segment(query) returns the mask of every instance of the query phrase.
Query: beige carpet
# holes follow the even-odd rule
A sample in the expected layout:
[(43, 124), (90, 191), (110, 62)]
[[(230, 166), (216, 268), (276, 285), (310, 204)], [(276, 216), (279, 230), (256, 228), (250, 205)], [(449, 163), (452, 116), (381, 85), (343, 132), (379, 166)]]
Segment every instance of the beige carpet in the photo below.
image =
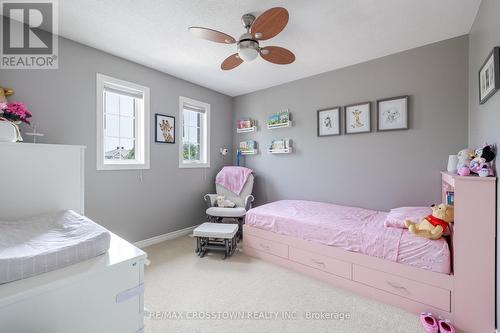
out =
[[(245, 255), (241, 252), (236, 252), (230, 259), (222, 260), (222, 253), (214, 253), (200, 259), (194, 252), (195, 240), (190, 237), (182, 237), (146, 248), (151, 264), (145, 271), (145, 307), (151, 314), (145, 318), (145, 333), (192, 332), (214, 333), (235, 332), (248, 332), (257, 333), (280, 332), (316, 333), (327, 332), (400, 332), (404, 333), (423, 332), (417, 316), (404, 311), (333, 287), (325, 283), (306, 276)], [(208, 312), (212, 319), (196, 320), (186, 319), (196, 316), (200, 317)], [(323, 319), (305, 319), (306, 314), (315, 312), (314, 316), (323, 315)], [(223, 319), (231, 315), (246, 316), (241, 319)], [(331, 318), (342, 314), (351, 316), (347, 319)], [(226, 313), (229, 311), (240, 311), (240, 313)]]

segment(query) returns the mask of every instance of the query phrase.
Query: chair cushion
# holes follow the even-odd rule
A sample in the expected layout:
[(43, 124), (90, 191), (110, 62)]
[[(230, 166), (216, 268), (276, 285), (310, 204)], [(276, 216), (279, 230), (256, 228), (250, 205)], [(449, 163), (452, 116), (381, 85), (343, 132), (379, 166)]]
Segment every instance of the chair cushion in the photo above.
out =
[(242, 217), (246, 215), (246, 210), (242, 207), (227, 208), (217, 207), (211, 207), (206, 210), (206, 214), (210, 216), (221, 217)]
[(237, 224), (216, 223), (212, 223), (206, 222), (195, 228), (193, 232), (193, 236), (198, 237), (220, 238), (224, 239), (228, 239), (233, 238), (236, 234), (239, 228)]

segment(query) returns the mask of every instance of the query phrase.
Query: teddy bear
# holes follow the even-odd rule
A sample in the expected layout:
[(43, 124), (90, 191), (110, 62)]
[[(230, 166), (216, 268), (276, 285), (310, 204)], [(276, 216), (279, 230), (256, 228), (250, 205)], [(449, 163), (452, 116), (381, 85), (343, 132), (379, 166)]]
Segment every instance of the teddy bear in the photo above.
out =
[(494, 176), (493, 161), (495, 159), (495, 155), (494, 146), (486, 144), (481, 148), (476, 149), (474, 159), (470, 163), (470, 171), (477, 174), (482, 177)]
[(4, 88), (0, 87), (0, 103), (6, 102), (8, 100), (5, 98), (14, 94), (14, 90), (9, 88)]
[(217, 205), (218, 207), (225, 208), (233, 208), (235, 207), (235, 203), (229, 200), (225, 199), (225, 197), (223, 196), (218, 196), (216, 197)]
[(405, 220), (405, 225), (409, 230), (412, 234), (434, 240), (439, 239), (447, 228), (449, 224), (453, 222), (454, 218), (454, 207), (449, 205), (443, 204), (438, 205), (432, 205), (432, 214), (425, 217), (418, 223), (413, 222), (409, 220)]

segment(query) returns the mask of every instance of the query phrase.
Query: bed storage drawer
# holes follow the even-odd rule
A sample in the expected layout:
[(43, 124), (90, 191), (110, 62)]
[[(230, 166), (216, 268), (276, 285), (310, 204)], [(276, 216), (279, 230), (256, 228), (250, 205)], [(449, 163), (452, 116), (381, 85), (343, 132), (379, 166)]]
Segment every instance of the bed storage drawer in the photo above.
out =
[(302, 250), (290, 246), (289, 251), (289, 256), (290, 260), (336, 275), (344, 278), (351, 279), (351, 270), (352, 264), (344, 261)]
[(268, 253), (285, 258), (288, 258), (288, 253), (289, 249), (288, 245), (264, 239), (247, 234), (244, 237), (244, 245), (255, 249), (261, 251)]
[(432, 306), (450, 312), (450, 290), (444, 289), (419, 282), (395, 275), (357, 265), (353, 265), (353, 280), (409, 299)]

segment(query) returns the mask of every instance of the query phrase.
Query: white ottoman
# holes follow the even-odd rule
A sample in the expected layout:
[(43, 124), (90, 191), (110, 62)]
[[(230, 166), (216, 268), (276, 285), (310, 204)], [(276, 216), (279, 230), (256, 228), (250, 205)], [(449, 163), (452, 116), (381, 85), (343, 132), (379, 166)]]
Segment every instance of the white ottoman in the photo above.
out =
[(213, 250), (224, 251), (225, 254), (223, 259), (225, 259), (233, 254), (237, 246), (237, 238), (236, 236), (239, 228), (238, 224), (214, 223), (206, 222), (197, 227), (193, 232), (193, 236), (196, 237), (197, 244), (196, 247), (196, 253), (203, 258), (207, 251), (208, 250)]

